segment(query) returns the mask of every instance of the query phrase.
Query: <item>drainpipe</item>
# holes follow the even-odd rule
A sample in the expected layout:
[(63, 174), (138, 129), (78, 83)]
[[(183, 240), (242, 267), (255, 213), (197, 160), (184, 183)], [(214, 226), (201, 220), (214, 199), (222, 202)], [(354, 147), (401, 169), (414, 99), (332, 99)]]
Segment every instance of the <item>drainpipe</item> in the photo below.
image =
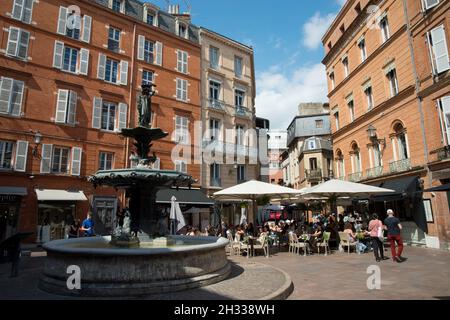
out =
[(411, 55), (412, 69), (415, 80), (415, 89), (418, 105), (418, 109), (420, 116), (420, 120), (422, 136), (423, 141), (424, 145), (424, 154), (426, 163), (425, 165), (427, 172), (428, 180), (430, 187), (432, 184), (432, 179), (429, 166), (428, 167), (429, 159), (428, 154), (429, 154), (427, 142), (426, 137), (424, 119), (422, 99), (419, 96), (420, 86), (420, 82), (418, 77), (416, 65), (415, 61), (415, 57), (413, 49), (412, 36), (410, 28), (410, 23), (408, 13), (407, 4), (407, 0), (403, 0), (404, 13), (407, 29), (408, 43)]

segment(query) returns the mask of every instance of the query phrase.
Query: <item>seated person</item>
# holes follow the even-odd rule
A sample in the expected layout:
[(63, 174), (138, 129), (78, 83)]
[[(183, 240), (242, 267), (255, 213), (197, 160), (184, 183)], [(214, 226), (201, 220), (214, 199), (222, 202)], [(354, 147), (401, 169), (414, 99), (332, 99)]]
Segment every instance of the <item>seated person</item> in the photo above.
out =
[(344, 232), (348, 234), (349, 238), (349, 242), (352, 243), (357, 242), (356, 247), (357, 252), (365, 252), (365, 251), (367, 248), (368, 247), (357, 239), (357, 234), (353, 232), (351, 223), (346, 223)]

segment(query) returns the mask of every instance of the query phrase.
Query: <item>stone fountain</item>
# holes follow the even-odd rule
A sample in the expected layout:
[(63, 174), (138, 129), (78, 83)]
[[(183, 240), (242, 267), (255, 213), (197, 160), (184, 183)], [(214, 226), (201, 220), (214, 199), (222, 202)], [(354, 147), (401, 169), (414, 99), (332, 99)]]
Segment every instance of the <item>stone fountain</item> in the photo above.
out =
[[(212, 284), (227, 278), (231, 269), (225, 254), (225, 246), (229, 243), (225, 238), (205, 237), (199, 238), (167, 235), (168, 230), (161, 221), (165, 220), (156, 208), (156, 192), (162, 188), (179, 187), (190, 187), (195, 181), (190, 175), (174, 171), (151, 169), (152, 165), (157, 159), (154, 153), (150, 156), (152, 143), (169, 135), (159, 128), (152, 128), (150, 124), (151, 116), (151, 99), (154, 94), (153, 85), (142, 85), (142, 93), (138, 99), (139, 127), (122, 129), (121, 135), (134, 139), (138, 161), (137, 167), (130, 169), (108, 170), (98, 172), (88, 180), (96, 187), (106, 186), (124, 190), (129, 203), (129, 215), (124, 220), (123, 226), (118, 226), (111, 236), (52, 241), (43, 245), (47, 253), (46, 264), (39, 285), (42, 290), (57, 294), (83, 296), (135, 296), (183, 290)], [(72, 266), (79, 266), (81, 274), (81, 289), (71, 289), (67, 286), (68, 270)]]

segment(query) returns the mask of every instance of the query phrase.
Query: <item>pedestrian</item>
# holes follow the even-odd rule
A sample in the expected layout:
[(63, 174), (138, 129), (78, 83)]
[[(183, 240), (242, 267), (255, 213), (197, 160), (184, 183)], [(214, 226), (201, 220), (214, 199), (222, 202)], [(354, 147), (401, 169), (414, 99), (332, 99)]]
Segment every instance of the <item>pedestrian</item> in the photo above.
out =
[[(385, 228), (388, 232), (388, 241), (389, 239), (392, 254), (392, 258), (394, 262), (402, 263), (407, 259), (402, 257), (403, 246), (403, 242), (401, 236), (402, 225), (400, 224), (400, 220), (394, 216), (393, 210), (387, 210), (388, 217), (384, 221)], [(397, 246), (397, 253), (396, 250), (396, 244)]]
[(79, 237), (80, 225), (80, 219), (74, 219), (72, 223), (69, 228), (68, 234), (68, 238), (77, 238)]
[(84, 220), (80, 229), (80, 231), (83, 231), (83, 235), (86, 237), (91, 237), (95, 236), (94, 226), (94, 222), (92, 219), (92, 213), (90, 212), (89, 211), (85, 220)]
[(370, 235), (372, 242), (372, 246), (375, 258), (377, 262), (388, 259), (384, 257), (384, 253), (383, 242), (382, 238), (379, 237), (381, 232), (382, 235), (383, 233), (384, 227), (382, 222), (379, 219), (377, 214), (376, 213), (372, 215), (372, 219), (369, 223), (368, 229), (370, 233)]

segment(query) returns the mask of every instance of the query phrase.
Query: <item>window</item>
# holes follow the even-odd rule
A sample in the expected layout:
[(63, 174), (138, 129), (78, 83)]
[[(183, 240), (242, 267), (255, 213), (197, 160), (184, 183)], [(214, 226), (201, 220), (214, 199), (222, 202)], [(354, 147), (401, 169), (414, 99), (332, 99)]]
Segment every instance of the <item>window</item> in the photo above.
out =
[(342, 152), (339, 150), (337, 153), (337, 162), (338, 178), (341, 178), (345, 176), (345, 169), (344, 158)]
[[(444, 96), (446, 97), (442, 97), (439, 101), (440, 112), (439, 114), (441, 123), (441, 127), (443, 136), (443, 141), (445, 145), (450, 145), (450, 96)], [(444, 136), (445, 137), (447, 138), (447, 142), (445, 144), (445, 140)]]
[(308, 142), (308, 150), (312, 150), (316, 149), (316, 144), (315, 140), (311, 140), (309, 141)]
[(245, 144), (245, 130), (244, 126), (241, 125), (237, 125), (236, 128), (236, 145), (240, 146), (244, 146)]
[(176, 99), (182, 101), (186, 101), (188, 100), (187, 93), (187, 88), (188, 84), (187, 80), (177, 78), (176, 81)]
[(177, 71), (186, 74), (188, 73), (188, 53), (184, 51), (178, 50), (177, 53)]
[(329, 76), (331, 83), (331, 89), (334, 90), (335, 88), (335, 79), (334, 72), (331, 72)]
[(241, 90), (236, 89), (235, 92), (235, 106), (238, 107), (244, 107), (245, 105), (245, 92)]
[(356, 119), (355, 118), (354, 101), (352, 100), (351, 99), (348, 103), (349, 112), (350, 118), (350, 122), (352, 122)]
[(388, 21), (387, 16), (384, 16), (380, 21), (380, 27), (382, 38), (382, 43), (385, 43), (390, 37), (390, 33)]
[(118, 29), (110, 26), (109, 28), (108, 43), (108, 49), (115, 52), (119, 52), (120, 48), (120, 35), (121, 31)]
[(144, 61), (146, 61), (148, 63), (153, 63), (154, 61), (154, 42), (147, 40), (145, 40), (144, 45)]
[(56, 123), (60, 123), (73, 125), (75, 124), (76, 116), (77, 94), (76, 92), (68, 90), (63, 90), (59, 89), (58, 92), (55, 121)]
[(234, 65), (235, 76), (238, 78), (240, 78), (242, 77), (243, 69), (243, 59), (241, 57), (235, 56)]
[(361, 6), (359, 2), (355, 7), (356, 8), (354, 8), (357, 14), (360, 14), (362, 10), (361, 11)]
[(18, 28), (10, 27), (9, 32), (6, 53), (8, 56), (15, 57), (20, 59), (27, 60), (28, 46), (29, 45), (30, 33), (24, 30)]
[(180, 160), (176, 160), (175, 163), (175, 171), (185, 173), (187, 173), (187, 165), (185, 161)]
[(237, 170), (237, 179), (238, 183), (241, 183), (245, 181), (246, 179), (246, 173), (245, 166), (243, 165), (238, 165)]
[(146, 23), (150, 25), (155, 26), (156, 24), (155, 13), (151, 12), (147, 10), (147, 14)]
[(219, 49), (216, 48), (211, 46), (209, 51), (210, 59), (210, 67), (214, 69), (218, 69), (219, 67)]
[(92, 17), (85, 15), (81, 18), (80, 13), (74, 10), (69, 11), (70, 7), (68, 8), (60, 6), (59, 13), (57, 28), (57, 33), (71, 38), (76, 40), (80, 40), (84, 42), (89, 43), (91, 34), (92, 22)]
[(16, 80), (11, 78), (1, 77), (0, 80), (0, 114), (5, 114), (15, 116), (21, 116), (22, 110), (22, 105), (24, 90), (24, 82)]
[(153, 83), (154, 83), (154, 73), (153, 71), (143, 70), (142, 80), (142, 84), (145, 85), (149, 85)]
[(345, 26), (343, 23), (340, 27), (340, 30), (342, 34), (345, 33)]
[(5, 141), (1, 141), (0, 139), (0, 169), (11, 169), (12, 167), (12, 161), (13, 143), (11, 142)]
[(330, 41), (327, 46), (328, 46), (328, 49), (331, 50), (332, 48), (332, 42)]
[(12, 12), (12, 18), (16, 19), (29, 24), (31, 23), (32, 16), (33, 0), (14, 0)]
[(352, 146), (352, 150), (353, 168), (353, 173), (358, 173), (362, 172), (361, 165), (361, 161), (360, 152), (359, 148), (357, 144), (355, 144)]
[(178, 21), (178, 36), (182, 37), (186, 39), (188, 39), (188, 30), (187, 26), (183, 23)]
[(66, 29), (66, 36), (67, 36), (78, 41), (80, 37), (81, 25), (81, 18), (79, 14), (74, 11), (70, 12), (67, 12)]
[(323, 128), (323, 120), (315, 120), (316, 129), (317, 128)]
[(373, 98), (372, 87), (370, 86), (368, 86), (365, 90), (364, 92), (366, 97), (367, 105), (367, 109), (370, 110), (374, 107), (374, 102)]
[(343, 58), (342, 62), (344, 70), (344, 76), (345, 78), (348, 77), (349, 73), (349, 68), (348, 57), (344, 57), (346, 58)]
[(210, 133), (211, 137), (211, 141), (218, 141), (220, 138), (220, 120), (214, 119), (210, 119), (209, 124)]
[(52, 173), (58, 173), (63, 174), (68, 173), (69, 165), (69, 156), (70, 150), (67, 148), (59, 147), (55, 147), (53, 148), (52, 161), (52, 170), (51, 168)]
[(398, 160), (404, 160), (409, 159), (408, 148), (407, 144), (406, 131), (402, 124), (398, 123), (394, 128), (396, 136), (395, 138), (397, 143), (398, 150)]
[(367, 54), (366, 49), (365, 40), (364, 38), (359, 41), (358, 46), (360, 50), (361, 62), (364, 62), (367, 58)]
[(210, 79), (209, 84), (210, 100), (215, 101), (216, 101), (220, 100), (220, 96), (221, 84), (218, 82), (211, 80)]
[(110, 170), (112, 169), (113, 161), (113, 153), (100, 152), (99, 161), (99, 170)]
[(448, 49), (446, 41), (446, 37), (445, 30), (443, 25), (442, 25), (432, 30), (428, 33), (429, 44), (429, 48), (430, 52), (432, 65), (434, 74), (439, 74), (446, 71), (450, 69), (450, 63)]
[(116, 114), (116, 105), (112, 103), (106, 102), (104, 102), (102, 106), (101, 117), (101, 128), (102, 130), (113, 131), (115, 130)]
[(396, 71), (397, 70), (393, 69), (387, 73), (388, 82), (389, 82), (390, 93), (391, 97), (393, 97), (397, 95), (399, 91), (397, 78)]
[(188, 144), (189, 142), (189, 133), (188, 122), (189, 122), (188, 118), (180, 116), (176, 116), (175, 119), (175, 142), (179, 144)]
[(117, 83), (118, 75), (118, 68), (119, 62), (108, 58), (106, 60), (105, 77), (105, 81), (113, 83)]
[(78, 53), (78, 49), (73, 48), (66, 46), (64, 46), (64, 56), (63, 60), (62, 69), (64, 71), (75, 73), (77, 72)]
[(373, 155), (373, 159), (374, 161), (373, 165), (375, 168), (383, 166), (382, 165), (382, 155), (380, 149), (380, 145), (378, 144), (372, 146)]
[(214, 187), (219, 187), (221, 186), (220, 175), (220, 165), (215, 163), (210, 165), (210, 176), (211, 182), (210, 180), (210, 185)]
[(438, 5), (440, 1), (438, 0), (422, 0), (423, 6), (423, 7), (425, 11), (430, 9)]
[(318, 168), (317, 162), (317, 158), (310, 158), (309, 161), (309, 169), (312, 170), (317, 170)]
[(110, 0), (110, 5), (112, 10), (118, 12), (123, 12), (123, 7), (122, 0)]

